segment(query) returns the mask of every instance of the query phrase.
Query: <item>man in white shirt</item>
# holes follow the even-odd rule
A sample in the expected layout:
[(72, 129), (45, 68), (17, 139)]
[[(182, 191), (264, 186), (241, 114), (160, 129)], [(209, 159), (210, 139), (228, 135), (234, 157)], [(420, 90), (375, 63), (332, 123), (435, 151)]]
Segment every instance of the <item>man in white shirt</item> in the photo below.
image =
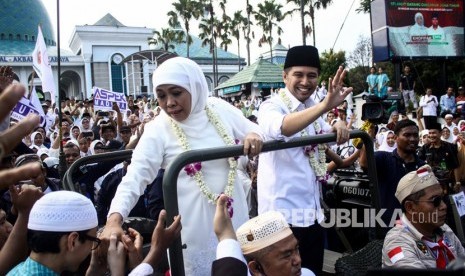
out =
[(438, 15), (437, 13), (433, 13), (431, 21), (432, 25), (427, 29), (427, 33), (429, 37), (428, 51), (429, 55), (434, 56), (444, 56), (448, 54), (446, 53), (445, 52), (446, 48), (445, 47), (447, 44), (444, 30), (443, 28), (439, 26)]
[[(323, 229), (319, 224), (323, 219), (320, 204), (320, 185), (317, 178), (322, 179), (326, 173), (326, 164), (320, 163), (317, 156), (324, 153), (324, 149), (308, 146), (303, 148), (294, 148), (260, 154), (260, 161), (258, 169), (258, 198), (259, 214), (269, 211), (280, 211), (284, 215), (300, 245), (300, 253), (302, 260), (302, 266), (310, 269), (318, 275), (322, 271), (324, 236)], [(290, 49), (287, 54), (284, 66), (283, 78), (286, 88), (279, 91), (278, 95), (264, 102), (259, 109), (259, 123), (267, 140), (282, 140), (287, 141), (293, 138), (331, 132), (337, 132), (337, 142), (342, 143), (347, 141), (349, 137), (349, 131), (343, 122), (337, 122), (332, 128), (320, 117), (325, 113), (340, 105), (353, 88), (343, 88), (343, 80), (347, 72), (341, 67), (337, 71), (334, 78), (329, 81), (328, 93), (323, 101), (316, 103), (310, 98), (316, 89), (320, 70), (320, 64), (318, 50), (311, 46), (298, 46)]]

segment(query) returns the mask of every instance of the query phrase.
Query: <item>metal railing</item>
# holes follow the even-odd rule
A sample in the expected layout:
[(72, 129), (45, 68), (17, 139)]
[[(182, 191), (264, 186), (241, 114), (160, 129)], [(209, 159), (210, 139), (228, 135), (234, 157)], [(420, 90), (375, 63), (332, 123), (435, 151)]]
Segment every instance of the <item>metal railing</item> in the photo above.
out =
[(79, 180), (75, 178), (75, 173), (80, 170), (80, 167), (85, 165), (102, 162), (108, 161), (121, 160), (121, 162), (132, 157), (132, 150), (123, 150), (121, 151), (117, 151), (113, 152), (94, 155), (81, 158), (75, 161), (68, 169), (65, 174), (63, 178), (63, 185), (64, 189), (78, 192), (82, 194), (81, 188), (77, 181)]
[[(188, 151), (180, 154), (168, 166), (165, 172), (163, 180), (163, 190), (165, 207), (167, 214), (167, 225), (173, 224), (173, 217), (179, 214), (177, 192), (177, 181), (180, 171), (187, 165), (196, 162), (239, 156), (243, 154), (243, 146), (240, 145), (236, 146), (232, 146)], [(123, 161), (132, 157), (132, 150), (119, 151), (95, 155), (81, 158), (75, 161), (65, 174), (63, 184), (65, 189), (83, 193), (74, 176), (76, 171), (83, 165), (101, 162), (117, 160)], [(374, 155), (374, 146), (371, 137), (365, 132), (358, 130), (354, 130), (350, 132), (350, 138), (361, 138), (365, 145), (368, 168), (368, 177), (370, 181), (370, 185), (372, 205), (378, 212), (380, 208), (379, 201), (379, 193), (376, 169)], [(306, 145), (333, 142), (336, 140), (336, 134), (326, 134), (294, 139), (287, 142), (279, 141), (273, 141), (265, 142), (261, 152), (266, 152), (306, 146)], [(182, 251), (182, 246), (181, 237), (172, 244), (169, 251), (170, 259), (171, 275), (177, 276), (181, 276), (185, 275)], [(377, 234), (380, 228), (377, 226)]]
[[(167, 214), (167, 225), (172, 224), (175, 216), (179, 214), (177, 192), (177, 181), (180, 171), (187, 165), (196, 162), (239, 156), (243, 154), (243, 146), (233, 146), (189, 151), (179, 154), (167, 168), (164, 175), (163, 184), (163, 190), (165, 207)], [(370, 136), (365, 132), (358, 130), (350, 131), (350, 138), (361, 138), (365, 146), (368, 165), (368, 177), (370, 180), (370, 186), (372, 197), (372, 205), (378, 212), (380, 208), (379, 199), (379, 193), (376, 169), (375, 165), (373, 142)], [(270, 141), (263, 144), (262, 152), (266, 152), (304, 146), (312, 144), (318, 144), (336, 141), (336, 134), (326, 134), (294, 139), (288, 142), (276, 141)], [(172, 245), (169, 251), (170, 259), (171, 275), (178, 276), (185, 276), (182, 249), (182, 243), (180, 237)]]

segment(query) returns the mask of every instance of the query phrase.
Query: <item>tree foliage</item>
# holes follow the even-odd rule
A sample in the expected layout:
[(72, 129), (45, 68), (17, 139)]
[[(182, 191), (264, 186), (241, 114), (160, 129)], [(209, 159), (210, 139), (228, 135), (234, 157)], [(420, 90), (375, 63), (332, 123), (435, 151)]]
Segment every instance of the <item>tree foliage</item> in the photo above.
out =
[(360, 13), (360, 12), (367, 13), (371, 12), (371, 2), (374, 0), (360, 0), (360, 6), (355, 10)]
[(160, 46), (160, 48), (166, 51), (170, 50), (175, 49), (175, 44), (182, 43), (184, 40), (184, 34), (182, 31), (170, 29), (171, 28), (162, 28), (161, 31), (154, 31), (153, 33), (153, 37), (149, 39), (149, 43), (153, 43)]
[(189, 47), (192, 42), (192, 39), (190, 35), (190, 21), (193, 19), (198, 19), (202, 14), (204, 10), (205, 6), (201, 1), (187, 0), (176, 0), (176, 2), (172, 3), (174, 10), (168, 12), (169, 20), (168, 22), (170, 26), (175, 28), (179, 26), (182, 20), (186, 34), (187, 54), (188, 59), (189, 57)]
[(357, 44), (354, 50), (350, 54), (347, 59), (348, 64), (350, 68), (359, 67), (370, 67), (370, 66), (372, 62), (372, 49), (371, 38), (369, 37), (360, 35), (358, 39)]
[[(320, 76), (320, 80), (326, 80), (329, 84), (329, 80), (330, 76), (332, 78), (340, 66), (345, 64), (346, 60), (345, 55), (345, 51), (334, 52), (333, 50), (328, 50), (330, 51), (325, 51), (321, 54), (320, 59), (321, 69)], [(348, 80), (346, 76), (346, 78), (344, 81), (345, 84), (348, 84)]]
[(260, 48), (263, 43), (268, 43), (270, 47), (271, 60), (273, 59), (272, 55), (273, 37), (273, 30), (275, 27), (279, 37), (282, 33), (282, 29), (278, 23), (282, 21), (286, 17), (288, 13), (283, 13), (282, 10), (283, 6), (280, 4), (275, 2), (275, 0), (265, 0), (264, 2), (257, 5), (258, 10), (253, 12), (258, 25), (262, 28), (263, 34), (259, 42)]

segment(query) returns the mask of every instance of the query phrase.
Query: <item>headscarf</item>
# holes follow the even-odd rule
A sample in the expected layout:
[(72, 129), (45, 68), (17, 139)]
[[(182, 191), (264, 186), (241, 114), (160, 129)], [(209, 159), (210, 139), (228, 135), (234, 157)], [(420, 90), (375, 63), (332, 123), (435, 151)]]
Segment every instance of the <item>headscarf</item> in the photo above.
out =
[(102, 144), (102, 146), (104, 145), (102, 141), (100, 140), (93, 140), (95, 141), (91, 141), (93, 142), (91, 143), (89, 148), (91, 155), (95, 155), (96, 154), (94, 149), (95, 147), (98, 143)]
[(459, 131), (461, 132), (465, 131), (465, 120), (460, 120), (457, 125), (459, 127)]
[(191, 60), (183, 57), (175, 57), (164, 62), (157, 68), (153, 74), (153, 86), (155, 90), (160, 85), (169, 84), (181, 86), (191, 94), (192, 103), (191, 101), (191, 108), (190, 115), (204, 111), (208, 95), (208, 86), (204, 74), (198, 64)]
[(425, 129), (421, 131), (420, 134), (419, 145), (420, 147), (424, 145), (423, 140), (423, 136), (425, 135), (429, 135), (429, 131), (426, 129)]
[[(422, 14), (422, 13), (419, 12), (415, 14), (414, 20), (415, 22), (414, 21), (414, 26), (421, 28), (424, 28), (424, 18)], [(417, 21), (418, 18), (422, 18), (423, 20), (423, 24), (421, 25), (418, 24)]]
[(40, 149), (41, 148), (46, 148), (43, 144), (43, 143), (40, 145), (35, 144), (34, 139), (35, 141), (35, 136), (38, 134), (42, 136), (43, 141), (44, 141), (45, 140), (45, 136), (44, 138), (41, 132), (36, 131), (31, 134), (31, 146), (36, 146)]
[(378, 146), (382, 144), (383, 139), (384, 135), (388, 130), (386, 126), (384, 125), (382, 126), (380, 126), (376, 135), (376, 141), (378, 145)]
[(395, 142), (394, 146), (389, 146), (387, 142), (387, 137), (388, 139), (389, 134), (394, 134), (394, 132), (390, 130), (383, 133), (383, 137), (382, 144), (381, 142), (379, 149), (378, 147), (378, 151), (382, 151), (391, 152), (395, 149), (397, 148), (397, 144)]
[[(189, 59), (181, 57), (176, 57), (168, 60), (163, 63), (157, 68), (153, 74), (153, 82), (154, 92), (159, 85), (170, 84), (180, 86), (188, 91), (191, 95), (191, 108), (189, 116), (181, 122), (176, 122), (184, 131), (187, 136), (195, 139), (202, 134), (197, 130), (207, 128), (209, 123), (205, 108), (207, 103), (208, 93), (208, 86), (203, 72), (199, 65), (193, 61)], [(165, 120), (171, 118), (163, 110), (160, 114)], [(221, 104), (219, 101), (214, 103)]]
[[(455, 137), (452, 133), (448, 127), (443, 127), (441, 133), (441, 140), (447, 142), (451, 143), (455, 143)], [(445, 129), (449, 130), (450, 135), (449, 136), (447, 139), (443, 138), (442, 133), (442, 131)]]

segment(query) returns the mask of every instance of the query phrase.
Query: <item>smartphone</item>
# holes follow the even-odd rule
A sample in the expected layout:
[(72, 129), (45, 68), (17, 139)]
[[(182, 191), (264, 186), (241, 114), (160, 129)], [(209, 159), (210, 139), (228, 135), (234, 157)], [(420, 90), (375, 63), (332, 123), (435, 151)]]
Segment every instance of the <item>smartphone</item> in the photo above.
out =
[(93, 132), (82, 132), (83, 137), (92, 137), (93, 136)]

